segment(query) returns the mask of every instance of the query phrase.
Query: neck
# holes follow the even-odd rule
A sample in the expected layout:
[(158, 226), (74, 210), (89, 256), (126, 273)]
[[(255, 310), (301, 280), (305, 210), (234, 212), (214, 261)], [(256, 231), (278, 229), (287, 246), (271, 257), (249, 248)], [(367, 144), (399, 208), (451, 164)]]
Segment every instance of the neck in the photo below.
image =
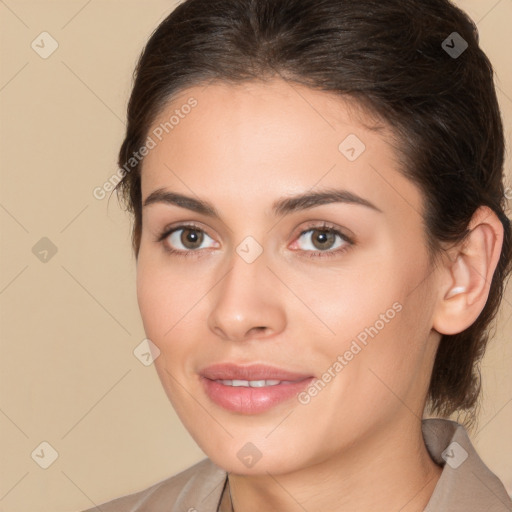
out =
[(279, 510), (283, 512), (318, 512), (328, 510), (334, 512), (350, 511), (355, 512), (371, 510), (399, 510), (403, 512), (423, 512), (428, 503), (442, 470), (431, 458), (424, 443), (421, 431), (421, 422), (414, 418), (406, 424), (390, 426), (367, 440), (361, 440), (354, 446), (322, 462), (286, 474), (245, 475), (229, 474), (229, 487), (235, 512), (259, 512), (263, 510)]

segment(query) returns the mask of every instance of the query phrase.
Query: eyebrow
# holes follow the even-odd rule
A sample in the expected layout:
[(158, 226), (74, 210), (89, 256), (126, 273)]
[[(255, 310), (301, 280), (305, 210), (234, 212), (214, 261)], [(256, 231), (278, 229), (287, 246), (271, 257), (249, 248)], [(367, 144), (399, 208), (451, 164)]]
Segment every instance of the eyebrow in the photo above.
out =
[[(286, 215), (295, 212), (327, 204), (336, 203), (343, 203), (363, 206), (376, 211), (382, 213), (382, 210), (372, 203), (356, 194), (347, 190), (329, 189), (319, 192), (311, 192), (289, 197), (285, 197), (275, 201), (272, 205), (272, 212), (275, 216)], [(212, 218), (220, 219), (220, 214), (209, 202), (166, 190), (161, 188), (152, 192), (144, 201), (143, 206), (144, 207), (157, 203), (169, 204), (178, 206)]]

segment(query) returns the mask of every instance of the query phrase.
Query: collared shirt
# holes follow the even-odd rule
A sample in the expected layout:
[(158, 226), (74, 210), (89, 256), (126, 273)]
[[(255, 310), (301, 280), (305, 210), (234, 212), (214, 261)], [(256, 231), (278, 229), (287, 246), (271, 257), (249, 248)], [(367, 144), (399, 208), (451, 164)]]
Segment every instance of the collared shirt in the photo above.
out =
[[(422, 420), (422, 429), (424, 441), (432, 459), (444, 468), (424, 512), (512, 512), (512, 501), (500, 480), (486, 466), (475, 451), (463, 426), (453, 421), (435, 418)], [(146, 489), (115, 499), (82, 512), (231, 512), (228, 473), (215, 465), (210, 459), (206, 458), (183, 471), (157, 483)]]

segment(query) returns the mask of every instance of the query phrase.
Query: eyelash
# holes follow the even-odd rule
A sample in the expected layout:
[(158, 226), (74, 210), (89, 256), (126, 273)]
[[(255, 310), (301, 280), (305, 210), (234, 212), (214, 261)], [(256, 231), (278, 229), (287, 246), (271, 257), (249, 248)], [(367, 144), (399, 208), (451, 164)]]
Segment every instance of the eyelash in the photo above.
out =
[[(311, 225), (299, 233), (298, 238), (311, 231), (320, 231), (337, 235), (347, 244), (342, 247), (335, 250), (317, 251), (303, 251), (305, 257), (314, 258), (325, 258), (336, 257), (352, 248), (355, 244), (354, 240), (338, 230), (334, 225), (325, 222), (319, 225), (315, 224)], [(164, 241), (173, 233), (184, 229), (190, 229), (202, 232), (206, 234), (204, 230), (194, 223), (186, 223), (168, 229), (164, 229), (157, 237), (155, 241), (162, 244), (165, 251), (175, 256), (182, 257), (195, 257), (201, 250), (178, 250), (170, 248)]]

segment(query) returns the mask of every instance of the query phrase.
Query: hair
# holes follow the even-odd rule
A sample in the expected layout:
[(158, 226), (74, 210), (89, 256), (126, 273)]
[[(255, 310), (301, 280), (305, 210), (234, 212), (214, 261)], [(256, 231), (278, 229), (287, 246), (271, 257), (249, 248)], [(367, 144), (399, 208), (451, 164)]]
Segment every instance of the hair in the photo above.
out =
[[(493, 67), (479, 45), (478, 30), (468, 15), (447, 0), (227, 0), (186, 0), (175, 8), (153, 32), (140, 56), (134, 72), (134, 82), (127, 109), (127, 130), (118, 155), (118, 165), (126, 169), (126, 164), (144, 145), (153, 122), (170, 101), (189, 87), (215, 82), (234, 84), (278, 78), (350, 99), (387, 123), (396, 137), (402, 174), (418, 186), (424, 198), (425, 237), (429, 255), (435, 257), (442, 253), (444, 243), (458, 244), (469, 234), (468, 225), (476, 208), (485, 204), (497, 214), (505, 230), (500, 258), (493, 276), (487, 301), (476, 321), (462, 332), (452, 335), (442, 335), (433, 366), (427, 401), (431, 413), (446, 417), (457, 412), (469, 427), (475, 422), (481, 383), (478, 367), (490, 334), (488, 328), (498, 312), (512, 260), (510, 219), (505, 214), (506, 200), (503, 182), (504, 146), (503, 126), (493, 80)], [(138, 258), (142, 226), (141, 161), (137, 161), (115, 188), (133, 217), (132, 248)], [(468, 44), (459, 56), (448, 54), (445, 41), (454, 47), (454, 31)]]

